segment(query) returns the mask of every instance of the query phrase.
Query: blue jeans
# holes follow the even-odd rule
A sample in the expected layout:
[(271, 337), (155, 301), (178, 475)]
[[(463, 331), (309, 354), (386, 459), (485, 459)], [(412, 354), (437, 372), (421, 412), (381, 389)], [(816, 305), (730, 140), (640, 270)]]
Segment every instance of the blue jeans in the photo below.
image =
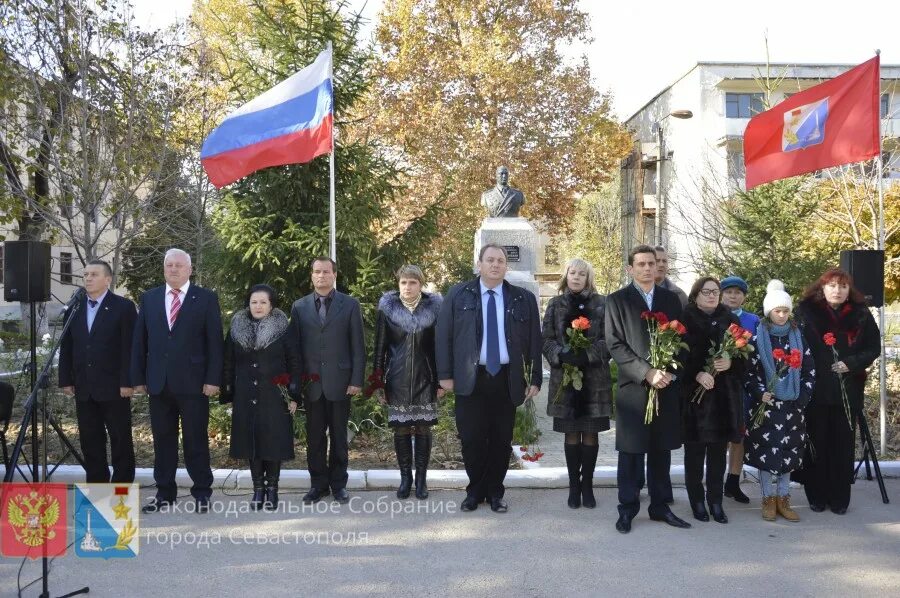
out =
[[(768, 471), (763, 470), (759, 470), (759, 478), (763, 497), (778, 496), (788, 496), (790, 488), (790, 473), (778, 474), (774, 474)], [(773, 482), (777, 486), (775, 494), (772, 493), (772, 487)]]

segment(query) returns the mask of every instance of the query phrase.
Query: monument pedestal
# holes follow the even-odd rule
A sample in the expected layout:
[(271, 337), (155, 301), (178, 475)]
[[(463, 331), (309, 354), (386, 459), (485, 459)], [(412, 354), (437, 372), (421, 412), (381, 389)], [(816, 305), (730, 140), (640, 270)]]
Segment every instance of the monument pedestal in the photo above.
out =
[(534, 276), (537, 264), (536, 247), (537, 234), (534, 228), (526, 218), (520, 217), (484, 218), (474, 237), (474, 271), (477, 275), (477, 266), (478, 256), (482, 246), (491, 243), (503, 246), (507, 250), (508, 264), (508, 270), (505, 278), (512, 284), (525, 288), (533, 293), (540, 305), (539, 285)]

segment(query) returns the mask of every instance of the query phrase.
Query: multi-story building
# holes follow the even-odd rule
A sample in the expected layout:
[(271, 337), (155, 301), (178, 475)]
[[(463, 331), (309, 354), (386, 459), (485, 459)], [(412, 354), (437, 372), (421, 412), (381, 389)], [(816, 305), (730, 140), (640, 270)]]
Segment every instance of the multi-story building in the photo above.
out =
[[(710, 211), (714, 204), (744, 186), (743, 132), (752, 116), (798, 92), (841, 74), (855, 65), (837, 64), (785, 64), (698, 62), (694, 67), (650, 100), (624, 123), (635, 135), (635, 150), (623, 165), (622, 192), (623, 253), (637, 243), (662, 244), (668, 248), (675, 281), (686, 289), (697, 276), (692, 267), (704, 244), (703, 228), (711, 225)], [(882, 117), (884, 176), (900, 180), (900, 65), (881, 65), (882, 92), (880, 104)], [(661, 139), (664, 159), (659, 161)]]

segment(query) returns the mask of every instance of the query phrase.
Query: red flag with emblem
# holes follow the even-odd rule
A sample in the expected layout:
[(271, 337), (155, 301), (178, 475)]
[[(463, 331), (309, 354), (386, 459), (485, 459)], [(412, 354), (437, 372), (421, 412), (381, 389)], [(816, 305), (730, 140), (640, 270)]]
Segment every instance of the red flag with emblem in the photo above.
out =
[(23, 483), (2, 483), (2, 512), (0, 516), (0, 554), (7, 557), (27, 557), (35, 559), (45, 556), (52, 557), (65, 554), (67, 545), (67, 488), (65, 484), (40, 483), (35, 484)]
[(746, 188), (750, 190), (757, 185), (830, 167), (866, 160), (878, 155), (880, 150), (879, 98), (880, 94), (880, 60), (877, 56), (839, 76), (796, 94), (772, 108), (751, 118), (744, 134), (744, 155), (746, 175)]

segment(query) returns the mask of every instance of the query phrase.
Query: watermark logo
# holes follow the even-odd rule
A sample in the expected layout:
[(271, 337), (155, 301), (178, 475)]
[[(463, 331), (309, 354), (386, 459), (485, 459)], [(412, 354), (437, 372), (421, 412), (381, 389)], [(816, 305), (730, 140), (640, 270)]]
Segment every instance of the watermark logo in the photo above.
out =
[(75, 489), (74, 517), (75, 533), (75, 554), (80, 557), (91, 558), (128, 558), (136, 556), (139, 552), (139, 488), (137, 484), (76, 484)]
[(0, 513), (0, 553), (7, 557), (25, 557), (36, 559), (44, 556), (53, 557), (65, 554), (67, 543), (67, 489), (65, 484), (36, 483), (3, 483), (2, 488), (2, 513)]

